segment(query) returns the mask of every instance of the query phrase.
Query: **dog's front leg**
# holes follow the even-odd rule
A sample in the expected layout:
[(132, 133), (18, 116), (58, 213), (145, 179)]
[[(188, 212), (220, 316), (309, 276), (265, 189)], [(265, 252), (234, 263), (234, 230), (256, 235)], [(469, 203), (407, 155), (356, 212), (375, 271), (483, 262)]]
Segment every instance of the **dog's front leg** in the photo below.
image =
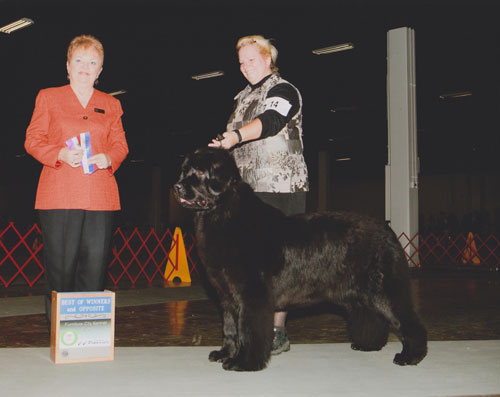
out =
[(222, 348), (219, 350), (212, 351), (209, 355), (209, 360), (213, 362), (222, 362), (229, 358), (236, 356), (237, 348), (236, 344), (237, 336), (237, 328), (235, 315), (234, 310), (230, 310), (227, 306), (223, 310), (223, 328), (224, 340)]
[(237, 326), (238, 326), (235, 343), (236, 352), (223, 360), (223, 367), (225, 370), (246, 371), (257, 371), (265, 368), (270, 357), (273, 335), (273, 324), (274, 306), (273, 302), (270, 298), (265, 286), (263, 284), (256, 286), (255, 291), (249, 291), (238, 299), (240, 303), (237, 311), (238, 315)]

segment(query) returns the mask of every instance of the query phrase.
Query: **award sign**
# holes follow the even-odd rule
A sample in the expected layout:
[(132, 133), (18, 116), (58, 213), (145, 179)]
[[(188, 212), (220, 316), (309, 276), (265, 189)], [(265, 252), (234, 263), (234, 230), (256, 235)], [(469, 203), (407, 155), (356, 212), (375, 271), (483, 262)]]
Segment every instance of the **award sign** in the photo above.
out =
[(50, 348), (52, 361), (57, 364), (66, 363), (101, 361), (110, 361), (114, 359), (114, 349), (115, 293), (110, 291), (96, 292), (80, 292), (60, 293), (52, 291), (51, 330)]

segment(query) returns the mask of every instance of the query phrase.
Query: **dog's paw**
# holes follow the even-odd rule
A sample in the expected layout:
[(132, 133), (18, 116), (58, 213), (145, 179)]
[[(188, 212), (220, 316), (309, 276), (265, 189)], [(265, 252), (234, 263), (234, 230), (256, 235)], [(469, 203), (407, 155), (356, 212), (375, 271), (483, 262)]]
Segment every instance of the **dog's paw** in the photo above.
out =
[(363, 351), (363, 349), (359, 346), (355, 344), (351, 344), (351, 349), (357, 351)]
[(425, 357), (410, 357), (407, 355), (401, 353), (397, 353), (393, 359), (393, 363), (401, 366), (412, 365), (416, 365)]
[(224, 361), (223, 362), (223, 369), (227, 370), (236, 371), (258, 371), (263, 369), (267, 366), (266, 365), (265, 363), (253, 363), (253, 364), (242, 362), (244, 361), (236, 359), (228, 359)]
[(352, 345), (351, 343), (351, 349), (357, 351), (369, 352), (376, 351), (380, 351), (382, 347), (377, 347), (361, 346), (353, 343)]
[(221, 362), (225, 359), (228, 358), (228, 352), (223, 349), (219, 350), (215, 350), (209, 353), (209, 361), (214, 362)]
[(236, 361), (231, 359), (227, 359), (223, 362), (222, 366), (224, 370), (239, 371), (245, 371), (239, 364), (235, 362)]

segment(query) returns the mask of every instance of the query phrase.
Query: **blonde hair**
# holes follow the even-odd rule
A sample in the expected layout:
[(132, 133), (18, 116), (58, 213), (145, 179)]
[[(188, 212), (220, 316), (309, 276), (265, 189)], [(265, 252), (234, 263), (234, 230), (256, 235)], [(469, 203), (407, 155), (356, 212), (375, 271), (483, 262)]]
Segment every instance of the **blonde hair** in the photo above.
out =
[(236, 46), (237, 53), (244, 46), (253, 44), (257, 45), (261, 54), (271, 56), (271, 70), (274, 74), (278, 71), (278, 67), (276, 65), (278, 55), (278, 51), (275, 46), (271, 43), (270, 39), (267, 39), (260, 35), (251, 35), (240, 38), (237, 43)]
[(90, 47), (96, 50), (96, 51), (100, 57), (101, 61), (101, 67), (104, 60), (104, 49), (102, 44), (96, 37), (87, 34), (83, 34), (73, 38), (68, 47), (67, 54), (67, 62), (71, 61), (74, 51), (79, 48), (83, 48), (86, 49)]

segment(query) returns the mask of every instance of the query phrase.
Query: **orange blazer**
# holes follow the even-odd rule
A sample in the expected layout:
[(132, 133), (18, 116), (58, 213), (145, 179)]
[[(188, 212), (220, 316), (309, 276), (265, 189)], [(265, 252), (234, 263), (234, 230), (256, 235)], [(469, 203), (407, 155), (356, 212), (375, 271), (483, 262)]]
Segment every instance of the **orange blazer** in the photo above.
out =
[[(118, 189), (114, 174), (128, 154), (128, 148), (121, 120), (123, 112), (119, 101), (112, 96), (94, 89), (93, 95), (84, 109), (69, 84), (61, 87), (43, 89), (38, 93), (32, 118), (26, 133), (25, 150), (43, 165), (38, 186), (35, 203), (35, 209), (73, 209), (96, 210), (120, 210), (120, 205)], [(60, 150), (66, 146), (65, 141), (75, 136), (79, 137), (81, 132), (89, 132), (92, 154), (104, 153), (108, 155), (111, 161), (111, 167), (105, 170), (97, 170), (92, 174), (84, 174), (82, 166), (74, 168), (57, 159)]]

